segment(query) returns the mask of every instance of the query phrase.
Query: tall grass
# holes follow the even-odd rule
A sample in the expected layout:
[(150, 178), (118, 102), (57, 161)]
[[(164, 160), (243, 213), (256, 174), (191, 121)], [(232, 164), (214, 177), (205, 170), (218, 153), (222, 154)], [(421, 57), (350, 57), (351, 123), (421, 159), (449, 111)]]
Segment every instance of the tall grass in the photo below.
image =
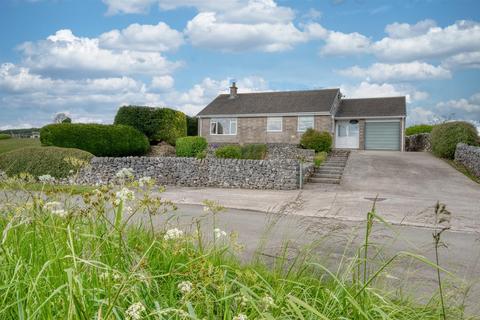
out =
[[(241, 248), (234, 234), (226, 234), (216, 227), (216, 216), (224, 209), (215, 202), (205, 202), (205, 218), (213, 219), (213, 229), (206, 229), (201, 219), (187, 229), (167, 220), (164, 225), (153, 226), (152, 217), (175, 209), (174, 205), (155, 195), (157, 190), (150, 179), (144, 179), (139, 182), (131, 181), (127, 172), (123, 186), (119, 189), (103, 187), (82, 195), (81, 201), (53, 192), (47, 194), (29, 193), (27, 199), (15, 199), (2, 203), (0, 215), (0, 319), (301, 319), (438, 319), (442, 309), (436, 300), (424, 305), (397, 297), (391, 297), (374, 288), (373, 284), (378, 275), (396, 259), (409, 253), (398, 254), (370, 275), (367, 270), (369, 238), (373, 221), (378, 217), (373, 209), (369, 216), (364, 251), (349, 261), (346, 270), (334, 272), (304, 256), (298, 256), (291, 260), (281, 257), (276, 262), (279, 267), (271, 268), (257, 259), (249, 264), (239, 263), (238, 252)], [(461, 316), (454, 307), (446, 309), (453, 319)], [(358, 269), (363, 266), (363, 276), (360, 280)]]

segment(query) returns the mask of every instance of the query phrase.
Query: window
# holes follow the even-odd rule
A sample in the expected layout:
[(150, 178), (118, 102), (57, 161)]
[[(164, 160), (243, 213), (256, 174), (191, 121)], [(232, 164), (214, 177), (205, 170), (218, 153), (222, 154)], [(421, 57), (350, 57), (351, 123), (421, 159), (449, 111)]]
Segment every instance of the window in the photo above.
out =
[(267, 120), (267, 132), (281, 132), (282, 130), (282, 126), (283, 118), (281, 117), (268, 117)]
[(303, 132), (307, 130), (309, 128), (314, 128), (314, 117), (312, 116), (304, 116), (300, 117), (299, 115), (298, 120), (298, 130), (299, 132)]
[(237, 119), (233, 118), (219, 118), (217, 119), (211, 119), (210, 126), (210, 134), (215, 135), (236, 135), (237, 129)]

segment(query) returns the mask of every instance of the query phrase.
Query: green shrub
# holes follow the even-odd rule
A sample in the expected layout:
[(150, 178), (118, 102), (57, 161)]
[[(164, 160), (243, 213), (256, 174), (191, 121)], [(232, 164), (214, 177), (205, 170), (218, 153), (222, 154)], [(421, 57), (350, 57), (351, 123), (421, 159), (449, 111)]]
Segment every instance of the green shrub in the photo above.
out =
[(328, 153), (323, 151), (323, 152), (316, 153), (315, 157), (314, 158), (314, 165), (317, 167), (321, 166), (321, 165), (325, 160), (326, 159), (328, 154), (326, 154)]
[(0, 134), (0, 140), (4, 140), (9, 139), (12, 137), (8, 134)]
[(194, 117), (187, 116), (187, 135), (190, 136), (197, 136), (198, 134), (198, 118)]
[(300, 144), (303, 148), (316, 150), (314, 151), (319, 152), (328, 152), (331, 150), (332, 142), (332, 137), (329, 132), (324, 131), (320, 132), (310, 128), (301, 136)]
[(168, 108), (156, 108), (141, 106), (122, 106), (118, 111), (115, 117), (114, 124), (128, 125), (133, 127), (145, 134), (152, 143), (164, 141), (172, 145), (175, 145), (177, 139), (187, 135), (187, 121), (184, 113)]
[(218, 158), (225, 158), (242, 159), (242, 149), (240, 146), (236, 145), (225, 145), (215, 150), (215, 156)]
[(46, 146), (53, 146), (69, 148), (75, 148), (87, 151), (97, 156), (109, 156), (113, 157), (126, 156), (136, 156), (146, 154), (149, 149), (148, 139), (140, 132), (134, 128), (129, 126), (119, 125), (81, 124), (72, 124), (63, 123), (47, 125), (40, 130), (40, 139), (42, 144)]
[(414, 125), (409, 127), (405, 130), (405, 134), (408, 136), (416, 134), (425, 133), (430, 133), (432, 130), (434, 126), (432, 125), (425, 124), (421, 124), (419, 125)]
[(430, 136), (432, 151), (436, 156), (444, 158), (453, 159), (455, 153), (456, 145), (461, 142), (471, 145), (478, 145), (479, 139), (476, 128), (471, 124), (467, 122), (455, 121), (457, 122), (449, 122), (437, 125), (433, 128)]
[(186, 137), (178, 138), (176, 142), (176, 152), (177, 156), (182, 157), (195, 157), (205, 150), (208, 145), (206, 139), (202, 137)]
[(267, 146), (264, 144), (250, 144), (242, 146), (241, 151), (243, 160), (244, 159), (249, 159), (260, 160), (265, 159), (265, 158), (267, 151)]
[(69, 171), (78, 169), (70, 162), (65, 161), (65, 158), (75, 158), (89, 162), (93, 155), (90, 153), (77, 149), (69, 148), (47, 147), (27, 147), (20, 149), (14, 150), (0, 155), (0, 168), (10, 176), (16, 175), (22, 173), (28, 173), (38, 177), (42, 175), (50, 175), (56, 178), (63, 178), (70, 175)]

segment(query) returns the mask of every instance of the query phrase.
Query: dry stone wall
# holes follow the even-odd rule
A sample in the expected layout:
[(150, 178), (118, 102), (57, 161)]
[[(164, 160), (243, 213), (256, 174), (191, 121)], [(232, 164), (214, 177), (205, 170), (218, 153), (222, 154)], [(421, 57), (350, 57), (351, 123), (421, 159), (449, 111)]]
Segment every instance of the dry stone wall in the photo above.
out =
[(422, 133), (418, 134), (412, 135), (405, 137), (405, 150), (408, 151), (415, 151), (413, 152), (422, 151), (431, 151), (431, 149), (430, 134), (426, 133)]
[(459, 143), (456, 147), (455, 156), (455, 161), (462, 164), (470, 170), (476, 177), (480, 178), (480, 147), (472, 146), (467, 145), (463, 143)]
[(132, 168), (136, 179), (146, 176), (154, 178), (158, 184), (194, 187), (212, 187), (258, 189), (279, 189), (286, 190), (299, 188), (300, 163), (296, 160), (256, 160), (222, 159), (208, 158), (204, 159), (171, 157), (125, 157), (121, 158), (98, 157), (91, 159), (91, 165), (80, 173), (77, 182), (83, 184), (106, 184), (115, 181), (117, 172), (123, 168)]

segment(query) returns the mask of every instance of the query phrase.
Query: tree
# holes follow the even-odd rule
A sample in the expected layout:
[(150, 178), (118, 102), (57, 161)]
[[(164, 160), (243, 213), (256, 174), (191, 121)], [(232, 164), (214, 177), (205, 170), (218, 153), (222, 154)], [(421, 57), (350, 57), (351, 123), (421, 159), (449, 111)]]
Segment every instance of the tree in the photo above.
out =
[(65, 113), (57, 113), (54, 118), (54, 123), (70, 123), (72, 122), (70, 117)]

